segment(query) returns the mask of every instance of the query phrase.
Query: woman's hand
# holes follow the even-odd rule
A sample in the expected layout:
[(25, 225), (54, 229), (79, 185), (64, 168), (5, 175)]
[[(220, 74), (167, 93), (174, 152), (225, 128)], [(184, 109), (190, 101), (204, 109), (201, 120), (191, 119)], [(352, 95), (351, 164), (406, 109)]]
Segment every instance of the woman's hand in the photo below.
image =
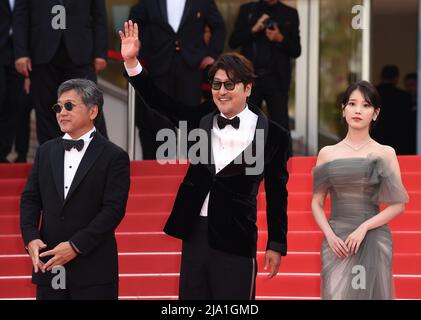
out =
[(341, 258), (348, 257), (350, 254), (350, 252), (344, 241), (335, 234), (333, 233), (332, 233), (328, 235), (327, 234), (326, 238), (329, 245), (335, 255)]
[(349, 235), (345, 241), (346, 246), (349, 248), (351, 254), (356, 254), (362, 242), (366, 235), (367, 231), (367, 227), (363, 224), (360, 225), (360, 226)]

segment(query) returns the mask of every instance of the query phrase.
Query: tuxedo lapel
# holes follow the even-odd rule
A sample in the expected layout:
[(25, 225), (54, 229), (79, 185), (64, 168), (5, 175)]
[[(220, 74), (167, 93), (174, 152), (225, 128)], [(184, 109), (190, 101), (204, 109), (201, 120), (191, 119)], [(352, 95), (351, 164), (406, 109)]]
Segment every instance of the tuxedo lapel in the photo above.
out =
[(207, 141), (207, 146), (208, 156), (204, 164), (207, 169), (214, 175), (216, 171), (214, 161), (212, 146), (212, 134), (213, 122), (214, 116), (220, 111), (216, 110), (212, 112), (201, 119), (200, 123), (200, 127), (201, 129), (206, 131)]
[(89, 170), (97, 159), (104, 147), (104, 138), (97, 132), (94, 136), (87, 149), (80, 163), (71, 185), (68, 193), (64, 203), (65, 204), (71, 196), (88, 172)]
[(10, 5), (9, 0), (0, 0), (0, 11), (3, 11), (9, 14), (13, 13), (12, 12)]
[[(189, 14), (192, 8), (193, 4), (193, 0), (186, 0), (184, 9), (182, 18), (180, 23), (179, 30), (181, 29), (183, 25), (186, 21)], [(197, 13), (200, 14), (200, 12)]]
[(60, 201), (64, 201), (64, 149), (62, 144), (61, 139), (57, 139), (57, 142), (52, 146), (50, 154), (50, 158), (52, 171), (54, 180), (58, 193), (60, 197)]
[(158, 3), (161, 13), (163, 21), (167, 24), (168, 24), (168, 18), (167, 5), (166, 1), (168, 0), (159, 0)]

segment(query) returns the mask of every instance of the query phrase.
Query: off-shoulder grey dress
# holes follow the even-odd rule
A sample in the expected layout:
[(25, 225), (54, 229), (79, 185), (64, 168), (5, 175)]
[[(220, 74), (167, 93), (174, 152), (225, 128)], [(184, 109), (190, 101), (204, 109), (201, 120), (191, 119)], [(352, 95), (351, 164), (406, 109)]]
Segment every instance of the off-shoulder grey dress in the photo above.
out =
[[(343, 158), (334, 160), (318, 166), (313, 169), (314, 185), (313, 191), (325, 190), (330, 194), (331, 204), (331, 211), (329, 223), (336, 235), (344, 241), (359, 225), (379, 212), (379, 203), (393, 204), (398, 203), (404, 203), (408, 201), (408, 195), (403, 185), (390, 170), (382, 158), (370, 155), (366, 158)], [(394, 299), (392, 270), (393, 242), (388, 224), (378, 228), (368, 231), (357, 253), (345, 258), (338, 257), (333, 253), (325, 238), (321, 250), (322, 267), (321, 274), (321, 299)]]

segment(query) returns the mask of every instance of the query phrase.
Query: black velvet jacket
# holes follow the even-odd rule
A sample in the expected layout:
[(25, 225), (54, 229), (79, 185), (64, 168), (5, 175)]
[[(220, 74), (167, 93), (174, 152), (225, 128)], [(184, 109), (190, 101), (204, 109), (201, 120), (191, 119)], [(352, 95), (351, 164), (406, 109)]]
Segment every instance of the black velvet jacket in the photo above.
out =
[[(249, 105), (250, 110), (258, 115), (258, 119), (256, 129), (263, 129), (264, 141), (257, 141), (255, 133), (253, 142), (246, 148), (252, 148), (256, 161), (264, 161), (264, 170), (255, 174), (246, 174), (246, 169), (255, 167), (256, 163), (248, 165), (244, 159), (246, 151), (239, 155), (243, 160), (236, 159), (215, 175), (215, 167), (212, 163), (211, 132), (214, 117), (218, 111), (213, 101), (207, 101), (198, 106), (184, 106), (166, 95), (153, 84), (145, 70), (140, 74), (133, 77), (127, 77), (147, 105), (156, 115), (161, 114), (166, 116), (177, 125), (179, 120), (187, 120), (189, 130), (200, 128), (208, 133), (209, 160), (196, 164), (190, 164), (188, 171), (179, 188), (171, 214), (163, 230), (169, 235), (182, 239), (188, 239), (191, 233), (195, 219), (199, 215), (206, 196), (210, 192), (208, 211), (209, 241), (210, 246), (216, 249), (233, 254), (248, 257), (255, 257), (257, 249), (257, 196), (259, 187), (263, 177), (265, 182), (266, 200), (267, 206), (266, 210), (268, 230), (268, 239), (266, 248), (279, 252), (285, 256), (287, 251), (287, 191), (286, 186), (289, 176), (287, 171), (288, 147), (290, 137), (287, 131), (275, 123), (268, 120), (264, 114), (256, 107)], [(256, 147), (256, 143), (264, 143), (264, 148), (260, 148)]]

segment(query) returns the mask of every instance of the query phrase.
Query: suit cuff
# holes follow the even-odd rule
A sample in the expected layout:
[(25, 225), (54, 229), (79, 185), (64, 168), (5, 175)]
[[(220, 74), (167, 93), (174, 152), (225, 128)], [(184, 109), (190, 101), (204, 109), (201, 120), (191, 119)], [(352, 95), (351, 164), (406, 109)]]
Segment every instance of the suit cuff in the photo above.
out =
[(125, 62), (124, 61), (124, 66), (128, 75), (131, 77), (135, 76), (141, 73), (143, 69), (143, 68), (139, 61), (138, 62), (136, 66), (132, 68), (128, 68)]
[(74, 241), (70, 241), (69, 239), (69, 243), (72, 248), (75, 252), (75, 253), (79, 255), (82, 254), (81, 252), (73, 242)]
[(40, 235), (38, 231), (39, 230), (30, 230), (32, 231), (28, 231), (23, 234), (23, 241), (26, 247), (27, 247), (30, 242), (37, 239), (41, 239)]
[(287, 254), (287, 247), (286, 243), (281, 243), (273, 241), (268, 241), (266, 250), (272, 250), (278, 252), (283, 256), (286, 256)]

